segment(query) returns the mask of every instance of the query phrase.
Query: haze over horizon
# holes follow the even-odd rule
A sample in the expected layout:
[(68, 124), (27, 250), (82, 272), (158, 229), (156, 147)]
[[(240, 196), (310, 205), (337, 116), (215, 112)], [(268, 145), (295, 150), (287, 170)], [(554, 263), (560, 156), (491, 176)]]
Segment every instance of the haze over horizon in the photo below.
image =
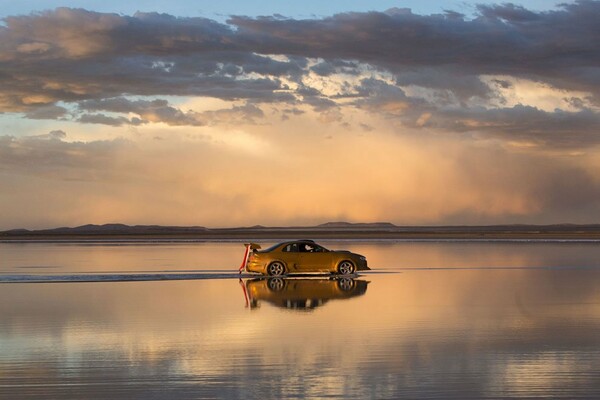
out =
[(265, 1), (255, 13), (246, 3), (232, 2), (200, 10), (189, 1), (175, 1), (151, 11), (154, 2), (141, 2), (144, 13), (112, 1), (86, 3), (88, 8), (55, 8), (70, 3), (41, 0), (11, 4), (0, 16), (0, 230), (19, 228), (37, 229), (118, 222), (130, 225), (229, 226), (309, 226), (334, 221), (363, 222), (388, 221), (397, 225), (599, 224), (600, 194), (600, 0), (553, 3), (528, 1), (513, 4), (429, 2), (409, 8), (393, 8), (398, 2), (349, 3), (333, 2), (325, 8), (310, 2), (306, 11)]

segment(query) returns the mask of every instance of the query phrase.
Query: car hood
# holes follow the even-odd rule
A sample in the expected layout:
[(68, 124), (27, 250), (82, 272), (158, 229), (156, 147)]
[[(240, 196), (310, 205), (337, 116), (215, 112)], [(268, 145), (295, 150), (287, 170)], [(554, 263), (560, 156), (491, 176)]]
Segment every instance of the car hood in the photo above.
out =
[(351, 255), (361, 256), (360, 254), (354, 253), (350, 251), (346, 250), (333, 250), (334, 252), (338, 253), (353, 254)]

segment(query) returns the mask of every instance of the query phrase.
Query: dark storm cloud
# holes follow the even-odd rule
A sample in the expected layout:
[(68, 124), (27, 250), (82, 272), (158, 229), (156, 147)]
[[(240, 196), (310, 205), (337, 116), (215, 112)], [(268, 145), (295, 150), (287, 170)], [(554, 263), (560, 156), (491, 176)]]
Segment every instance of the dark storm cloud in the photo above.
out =
[(67, 58), (76, 59), (107, 55), (116, 56), (121, 55), (144, 54), (162, 55), (169, 54), (185, 54), (190, 52), (233, 49), (237, 47), (231, 39), (233, 33), (230, 27), (205, 18), (177, 18), (166, 14), (148, 13), (137, 13), (134, 17), (88, 11), (81, 9), (59, 8), (53, 11), (46, 11), (25, 16), (14, 16), (6, 18), (2, 34), (4, 39), (0, 54), (0, 60), (21, 59), (42, 59)]
[[(79, 109), (86, 112), (77, 119), (81, 123), (95, 123), (115, 126), (128, 125), (139, 125), (151, 122), (161, 122), (173, 126), (194, 126), (213, 125), (223, 123), (254, 123), (265, 115), (259, 107), (248, 103), (243, 105), (215, 111), (207, 111), (200, 113), (192, 111), (184, 112), (177, 108), (169, 105), (168, 101), (161, 99), (151, 100), (131, 100), (124, 98), (112, 98), (97, 100), (87, 100), (79, 103)], [(87, 112), (134, 113), (139, 117), (128, 118), (120, 116), (114, 117), (100, 113), (96, 114), (90, 114)]]
[(246, 104), (241, 106), (234, 106), (228, 109), (222, 109), (214, 111), (206, 111), (200, 114), (202, 118), (206, 120), (208, 125), (214, 125), (225, 124), (234, 125), (238, 123), (252, 124), (257, 123), (258, 120), (264, 117), (263, 111), (258, 107), (252, 104)]
[[(229, 21), (238, 27), (241, 37), (251, 43), (260, 42), (261, 52), (274, 53), (287, 49), (287, 53), (327, 59), (354, 59), (391, 72), (395, 75), (396, 84), (401, 86), (414, 85), (438, 90), (432, 104), (425, 106), (413, 98), (408, 109), (418, 115), (427, 112), (435, 113), (450, 103), (457, 102), (462, 105), (473, 99), (489, 100), (496, 97), (497, 93), (479, 79), (479, 75), (508, 75), (548, 83), (562, 89), (591, 92), (594, 97), (586, 100), (597, 104), (600, 92), (600, 26), (597, 22), (600, 17), (600, 2), (583, 1), (561, 6), (558, 10), (538, 13), (510, 4), (498, 6), (481, 6), (477, 17), (470, 21), (454, 13), (426, 16), (416, 15), (407, 10), (391, 10), (385, 13), (347, 13), (320, 20), (285, 20), (270, 18), (233, 18)], [(522, 135), (521, 129), (533, 128), (536, 135), (555, 131), (569, 133), (568, 141), (575, 145), (579, 135), (597, 141), (592, 134), (597, 125), (598, 117), (590, 112), (568, 114), (537, 111), (528, 114), (526, 121), (511, 121), (509, 129), (503, 129), (500, 124), (492, 125), (482, 131), (505, 135), (512, 132)], [(390, 96), (389, 90), (385, 92), (372, 91), (364, 102), (374, 104), (373, 97), (388, 97), (398, 106), (406, 100), (404, 92), (397, 90), (398, 96)], [(332, 74), (330, 66), (318, 64), (313, 70), (320, 75)], [(497, 112), (508, 117), (518, 117), (520, 113), (508, 108)], [(439, 126), (449, 130), (464, 129), (461, 124), (447, 123)], [(555, 138), (563, 140), (558, 134), (544, 140), (551, 144)], [(496, 81), (500, 88), (507, 88), (506, 82)], [(501, 119), (485, 112), (484, 118)], [(582, 134), (576, 131), (580, 127), (586, 131)], [(531, 125), (537, 121), (542, 124), (538, 127)], [(471, 112), (467, 106), (462, 112)], [(480, 113), (476, 109), (472, 117)]]
[[(407, 96), (403, 90), (395, 86), (377, 79), (365, 79), (356, 87), (358, 100), (354, 103), (360, 107), (379, 112), (390, 117), (401, 119), (405, 124), (416, 128), (431, 127), (456, 132), (479, 133), (509, 140), (526, 142), (537, 145), (572, 148), (594, 144), (600, 142), (600, 114), (582, 106), (580, 99), (569, 99), (570, 103), (581, 106), (578, 112), (569, 112), (558, 110), (552, 112), (544, 111), (534, 107), (521, 105), (499, 108), (471, 107), (459, 107), (451, 105), (453, 99), (443, 98), (443, 93), (438, 95), (434, 105), (422, 99)], [(500, 85), (511, 85), (507, 81)]]
[(439, 112), (427, 122), (433, 126), (438, 126), (460, 132), (486, 132), (512, 140), (520, 140), (541, 145), (551, 144), (555, 146), (568, 147), (577, 147), (583, 145), (597, 143), (600, 139), (598, 135), (600, 131), (600, 116), (596, 113), (586, 110), (578, 112), (566, 112), (562, 111), (546, 112), (533, 107), (518, 105), (512, 108), (490, 109), (453, 110)]
[[(157, 99), (152, 101), (142, 100), (137, 100), (133, 101), (123, 98), (110, 98), (112, 99), (92, 100), (88, 100), (80, 103), (78, 108), (88, 111), (106, 111), (116, 113), (133, 113), (138, 114), (141, 118), (127, 119), (118, 119), (112, 118), (103, 123), (110, 125), (115, 125), (110, 121), (113, 120), (118, 125), (129, 123), (136, 125), (149, 122), (163, 122), (172, 126), (182, 125), (199, 126), (204, 124), (199, 113), (189, 112), (185, 113), (178, 109), (170, 106), (166, 100)], [(86, 122), (93, 123), (88, 114), (80, 118), (80, 122)], [(85, 116), (87, 120), (83, 120)]]
[(112, 126), (133, 125), (137, 125), (142, 121), (136, 120), (130, 120), (126, 118), (121, 116), (115, 117), (108, 116), (100, 113), (101, 114), (84, 114), (80, 116), (76, 121), (87, 124), (99, 124)]
[(119, 96), (125, 93), (145, 96), (166, 95), (191, 96), (209, 96), (226, 100), (249, 99), (260, 102), (293, 101), (294, 97), (284, 92), (286, 88), (276, 77), (299, 75), (306, 61), (297, 56), (285, 61), (280, 61), (245, 50), (239, 51), (233, 40), (231, 27), (207, 19), (197, 18), (177, 18), (166, 15), (139, 13), (132, 17), (61, 8), (56, 10), (25, 16), (6, 18), (6, 27), (0, 27), (0, 61), (3, 66), (0, 78), (3, 90), (0, 94), (0, 110), (11, 112), (29, 112), (33, 108), (42, 107), (61, 101), (70, 102), (88, 99), (100, 99)]
[(465, 74), (463, 67), (453, 66), (438, 67), (434, 66), (425, 66), (417, 69), (413, 68), (398, 70), (396, 76), (395, 82), (397, 85), (404, 86), (412, 85), (427, 88), (438, 89), (438, 93), (446, 93), (460, 102), (464, 102), (475, 96), (482, 99), (488, 99), (494, 96), (489, 87), (480, 80), (478, 74)]
[[(62, 59), (22, 65), (14, 62), (6, 62), (6, 71), (11, 73), (4, 79), (0, 78), (4, 90), (0, 94), (0, 104), (4, 111), (24, 111), (61, 101), (70, 102), (88, 99), (100, 99), (119, 96), (125, 93), (146, 96), (168, 95), (187, 96), (206, 96), (229, 100), (247, 99), (259, 102), (293, 101), (295, 97), (285, 92), (287, 88), (278, 79), (259, 76), (250, 77), (243, 70), (237, 75), (229, 75), (231, 68), (206, 62), (202, 56), (180, 58), (176, 57), (155, 59), (147, 56), (130, 58), (112, 58), (104, 60), (76, 60)], [(173, 67), (165, 67), (169, 61), (177, 65)], [(219, 57), (209, 54), (204, 57)]]
[(26, 117), (30, 119), (58, 119), (65, 116), (67, 113), (67, 109), (63, 107), (51, 104), (51, 105), (44, 106), (32, 108), (28, 113), (27, 111)]
[[(318, 111), (336, 108), (335, 96), (329, 97), (312, 87), (307, 87), (303, 79), (311, 74), (325, 78), (336, 74), (361, 75), (367, 66), (373, 71), (390, 74), (397, 87), (349, 87), (336, 96), (363, 96), (356, 104), (374, 105), (386, 98), (386, 105), (396, 102), (396, 115), (403, 107), (410, 112), (405, 118), (426, 113), (437, 114), (438, 126), (453, 130), (465, 130), (458, 117), (454, 123), (445, 108), (456, 102), (463, 108), (457, 113), (483, 119), (482, 123), (469, 125), (482, 127), (491, 119), (490, 128), (481, 131), (511, 134), (528, 127), (542, 134), (553, 124), (566, 127), (567, 122), (588, 132), (597, 127), (594, 111), (586, 110), (568, 115), (558, 112), (526, 112), (509, 109), (486, 114), (467, 105), (472, 99), (489, 100), (498, 92), (480, 80), (480, 75), (503, 75), (547, 83), (561, 89), (590, 92), (589, 103), (600, 105), (600, 1), (578, 1), (551, 11), (536, 12), (511, 4), (478, 7), (478, 16), (472, 19), (451, 11), (436, 15), (421, 16), (404, 9), (392, 9), (385, 12), (345, 13), (321, 19), (292, 20), (279, 17), (252, 18), (236, 16), (223, 23), (204, 18), (177, 18), (166, 14), (144, 13), (126, 16), (63, 8), (24, 16), (6, 18), (0, 29), (0, 86), (0, 112), (23, 112), (30, 118), (65, 118), (67, 114), (57, 102), (85, 105), (85, 101), (108, 102), (123, 96), (205, 96), (257, 105), (261, 103), (286, 103), (285, 108), (309, 103)], [(152, 111), (154, 119), (171, 124), (201, 125), (206, 122), (187, 111), (145, 100), (132, 111), (140, 116), (140, 121), (101, 113), (76, 115), (81, 121), (118, 124), (154, 121), (143, 114)], [(426, 100), (410, 98), (398, 86), (416, 86), (436, 90), (435, 98)], [(517, 120), (514, 130), (500, 128), (492, 122), (503, 115), (526, 118), (522, 124)], [(493, 84), (507, 90), (509, 82), (497, 78)]]
[(232, 18), (229, 22), (238, 27), (238, 36), (240, 41), (265, 53), (277, 53), (298, 54), (311, 57), (354, 59), (384, 66), (425, 66), (458, 65), (480, 73), (537, 74), (543, 75), (565, 69), (595, 67), (600, 62), (600, 52), (597, 43), (600, 38), (600, 28), (597, 23), (600, 12), (600, 1), (582, 1), (562, 6), (561, 10), (535, 13), (513, 5), (491, 6), (479, 6), (480, 15), (472, 20), (446, 15), (420, 16), (405, 10), (391, 10), (387, 12), (353, 13), (340, 14), (320, 20), (284, 20), (266, 17), (253, 19), (242, 17)]

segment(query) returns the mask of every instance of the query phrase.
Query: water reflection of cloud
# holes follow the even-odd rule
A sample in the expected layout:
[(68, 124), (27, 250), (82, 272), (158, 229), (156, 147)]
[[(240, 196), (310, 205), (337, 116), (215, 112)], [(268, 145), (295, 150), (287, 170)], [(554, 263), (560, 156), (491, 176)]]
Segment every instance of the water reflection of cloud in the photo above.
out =
[[(598, 388), (590, 371), (599, 371), (600, 294), (596, 291), (600, 270), (575, 269), (567, 270), (470, 270), (406, 271), (400, 274), (371, 274), (368, 294), (348, 300), (331, 301), (314, 313), (289, 313), (274, 307), (262, 307), (259, 313), (248, 310), (236, 280), (213, 281), (75, 284), (3, 285), (0, 294), (0, 382), (83, 384), (77, 394), (122, 398), (154, 392), (185, 396), (242, 398), (259, 394), (272, 398), (337, 396), (347, 398), (444, 397), (448, 398), (521, 396), (536, 388), (543, 395), (559, 389), (571, 394), (593, 394)], [(0, 396), (9, 393), (9, 388), (0, 385)], [(50, 396), (65, 388), (48, 389)], [(37, 368), (14, 368), (36, 364)]]

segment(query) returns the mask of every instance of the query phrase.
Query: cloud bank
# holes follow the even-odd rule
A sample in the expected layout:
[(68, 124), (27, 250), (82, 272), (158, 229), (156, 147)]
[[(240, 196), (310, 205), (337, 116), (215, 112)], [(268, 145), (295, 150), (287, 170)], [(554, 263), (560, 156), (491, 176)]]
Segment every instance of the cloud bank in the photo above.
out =
[[(411, 126), (429, 125), (450, 132), (475, 132), (492, 136), (517, 138), (534, 135), (537, 143), (552, 146), (582, 146), (598, 142), (600, 70), (599, 27), (600, 1), (578, 1), (551, 11), (534, 12), (513, 4), (479, 7), (475, 19), (452, 12), (428, 16), (416, 15), (405, 9), (392, 9), (385, 12), (345, 13), (321, 19), (294, 20), (281, 17), (248, 18), (236, 15), (223, 24), (206, 18), (179, 18), (163, 14), (143, 13), (127, 16), (64, 8), (27, 15), (6, 18), (0, 30), (0, 59), (2, 63), (0, 111), (24, 113), (28, 119), (63, 119), (110, 125), (137, 125), (150, 122), (195, 126), (209, 123), (203, 116), (169, 103), (167, 96), (205, 97), (238, 102), (237, 107), (250, 107), (252, 118), (262, 116), (258, 108), (308, 106), (318, 112), (368, 106), (371, 112), (380, 112)], [(503, 105), (503, 93), (497, 88), (510, 89), (510, 82), (501, 80), (504, 75), (555, 88), (575, 109), (541, 110), (534, 104)], [(492, 83), (481, 78), (498, 76)]]
[(535, 12), (513, 4), (478, 7), (474, 18), (449, 11), (438, 15), (417, 15), (405, 9), (361, 13), (351, 12), (313, 19), (232, 16), (226, 22), (142, 12), (131, 16), (64, 8), (5, 18), (0, 30), (0, 121), (5, 129), (0, 137), (0, 183), (17, 189), (0, 197), (0, 205), (9, 212), (0, 222), (5, 227), (36, 227), (111, 222), (222, 226), (264, 224), (310, 224), (343, 219), (358, 221), (389, 220), (398, 224), (598, 222), (600, 181), (595, 172), (600, 165), (600, 1), (576, 1), (549, 11)]

